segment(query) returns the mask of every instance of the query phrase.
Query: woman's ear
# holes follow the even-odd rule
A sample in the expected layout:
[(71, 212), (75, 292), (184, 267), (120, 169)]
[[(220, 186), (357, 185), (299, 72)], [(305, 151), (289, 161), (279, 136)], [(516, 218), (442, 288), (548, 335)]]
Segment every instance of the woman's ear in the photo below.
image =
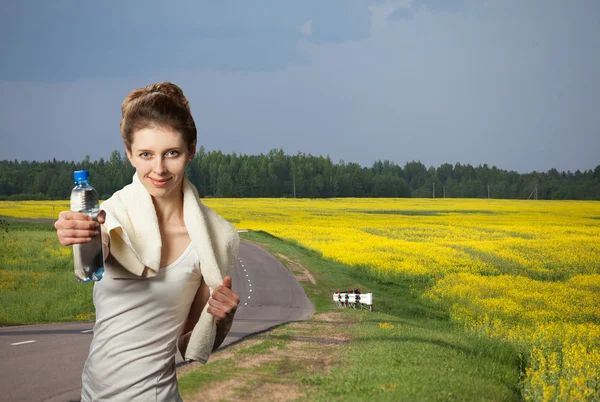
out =
[(196, 151), (196, 146), (197, 144), (195, 140), (194, 140), (190, 146), (188, 158), (188, 160), (186, 161), (190, 162), (194, 159)]

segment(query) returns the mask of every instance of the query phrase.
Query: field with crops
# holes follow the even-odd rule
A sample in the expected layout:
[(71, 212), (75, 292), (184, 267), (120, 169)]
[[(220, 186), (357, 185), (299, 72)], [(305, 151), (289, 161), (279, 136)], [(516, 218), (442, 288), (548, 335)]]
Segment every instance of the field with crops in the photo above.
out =
[[(320, 252), (324, 256), (380, 277), (411, 282), (417, 289), (423, 289), (422, 297), (439, 303), (447, 308), (455, 320), (469, 332), (510, 342), (520, 350), (524, 364), (523, 394), (526, 399), (543, 400), (600, 399), (600, 305), (600, 203), (590, 202), (525, 201), (445, 199), (329, 199), (325, 200), (289, 199), (206, 199), (205, 203), (236, 225), (238, 229), (262, 230)], [(68, 201), (53, 202), (0, 202), (0, 215), (33, 218), (55, 218), (59, 211), (68, 207)]]
[(91, 287), (82, 285), (74, 279), (72, 249), (59, 245), (53, 225), (13, 221), (0, 220), (0, 307), (0, 326), (30, 324), (65, 321), (88, 321), (94, 319), (94, 309), (92, 299)]
[(429, 283), (423, 295), (447, 306), (455, 319), (469, 331), (514, 343), (522, 351), (525, 364), (523, 383), (524, 397), (538, 400), (580, 400), (600, 396), (600, 302), (600, 204), (593, 202), (575, 202), (425, 199), (413, 200), (406, 199), (260, 200), (206, 200), (208, 204), (240, 228), (262, 230), (320, 251), (323, 255), (377, 275)]

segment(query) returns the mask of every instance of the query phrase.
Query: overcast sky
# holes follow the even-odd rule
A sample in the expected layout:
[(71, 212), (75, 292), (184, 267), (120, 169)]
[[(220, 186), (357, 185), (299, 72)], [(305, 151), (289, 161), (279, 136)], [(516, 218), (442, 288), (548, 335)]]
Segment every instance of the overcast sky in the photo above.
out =
[(159, 81), (171, 81), (181, 86), (190, 102), (199, 133), (199, 143), (209, 150), (253, 154), (265, 153), (279, 147), (289, 154), (305, 152), (369, 166), (375, 159), (390, 160), (402, 165), (415, 159), (434, 167), (444, 163), (483, 164), (520, 172), (591, 169), (600, 163), (600, 2), (579, 0), (420, 0), (378, 1), (359, 0), (269, 1), (34, 1), (3, 1), (0, 5), (0, 159), (37, 160), (82, 160), (85, 155), (108, 158), (113, 150), (123, 151), (119, 128), (121, 102), (130, 90)]

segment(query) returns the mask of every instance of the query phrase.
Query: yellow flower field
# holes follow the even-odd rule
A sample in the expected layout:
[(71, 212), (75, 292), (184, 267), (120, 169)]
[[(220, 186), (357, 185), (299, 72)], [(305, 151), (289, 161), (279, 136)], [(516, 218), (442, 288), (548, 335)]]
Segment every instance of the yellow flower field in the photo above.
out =
[[(324, 256), (379, 275), (431, 285), (423, 296), (446, 306), (457, 321), (475, 333), (512, 342), (523, 354), (526, 366), (522, 392), (528, 400), (563, 400), (600, 399), (600, 220), (600, 202), (587, 202), (438, 199), (204, 199), (205, 203), (236, 225), (238, 229), (262, 230), (319, 251)], [(55, 202), (0, 202), (0, 215), (55, 219), (59, 210), (68, 208), (68, 201)]]
[(57, 219), (61, 210), (69, 210), (70, 206), (70, 201), (59, 200), (61, 201), (0, 201), (0, 217), (4, 216), (35, 219)]
[(384, 276), (395, 276), (417, 281), (433, 281), (433, 285), (424, 297), (432, 298), (447, 306), (456, 320), (464, 324), (467, 329), (485, 336), (503, 339), (513, 343), (525, 354), (526, 367), (522, 393), (529, 400), (583, 400), (600, 399), (600, 203), (591, 202), (419, 199), (247, 200), (211, 200), (205, 202), (235, 223), (238, 228), (262, 230), (320, 251), (325, 256)]

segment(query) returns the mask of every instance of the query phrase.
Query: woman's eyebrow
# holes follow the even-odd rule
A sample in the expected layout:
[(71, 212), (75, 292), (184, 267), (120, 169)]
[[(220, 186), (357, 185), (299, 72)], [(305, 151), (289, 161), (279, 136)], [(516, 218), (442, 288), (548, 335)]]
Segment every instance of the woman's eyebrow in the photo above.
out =
[[(173, 150), (181, 150), (181, 147), (171, 147), (173, 148), (168, 148), (163, 151), (159, 151), (156, 153), (162, 153), (167, 152)], [(157, 152), (152, 150), (146, 149), (137, 149), (136, 152)]]

